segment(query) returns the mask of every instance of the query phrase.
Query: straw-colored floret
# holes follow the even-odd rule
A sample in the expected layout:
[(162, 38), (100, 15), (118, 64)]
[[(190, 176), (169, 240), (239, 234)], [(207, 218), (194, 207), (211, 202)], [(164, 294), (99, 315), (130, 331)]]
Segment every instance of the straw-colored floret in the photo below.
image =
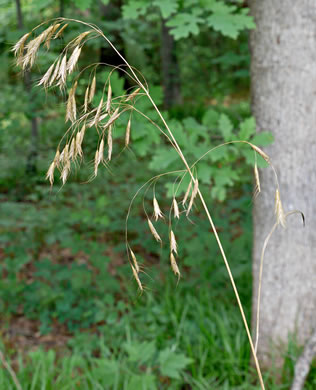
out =
[(180, 217), (179, 209), (178, 204), (175, 198), (173, 198), (173, 202), (174, 218), (175, 218), (179, 219)]
[(190, 193), (192, 185), (192, 180), (191, 180), (184, 196), (182, 203), (183, 207), (184, 207)]
[(172, 270), (177, 277), (178, 275), (178, 280), (180, 279), (181, 275), (176, 261), (175, 257), (171, 251), (170, 256), (170, 261)]
[(154, 196), (153, 201), (154, 213), (154, 217), (156, 221), (160, 218), (163, 218), (163, 214), (159, 206), (157, 199)]
[(189, 205), (186, 211), (186, 216), (188, 216), (191, 210), (195, 199), (198, 192), (199, 183), (197, 178), (196, 180), (195, 178), (194, 183), (194, 184), (190, 200)]
[(284, 227), (286, 227), (286, 219), (282, 204), (280, 196), (279, 189), (276, 190), (275, 199), (275, 211), (277, 223), (280, 224)]
[(156, 241), (161, 243), (162, 241), (159, 235), (150, 219), (148, 217), (147, 221), (148, 221), (149, 228), (151, 232), (156, 240)]
[(71, 74), (73, 71), (76, 65), (80, 55), (81, 51), (81, 47), (77, 46), (76, 46), (68, 61), (67, 68), (68, 74)]
[(140, 268), (137, 261), (136, 257), (133, 251), (132, 250), (131, 248), (130, 251), (130, 252), (133, 263), (133, 265), (138, 275), (139, 271), (140, 273)]
[(171, 252), (173, 252), (177, 254), (177, 244), (175, 236), (173, 231), (171, 229), (170, 234), (170, 248)]

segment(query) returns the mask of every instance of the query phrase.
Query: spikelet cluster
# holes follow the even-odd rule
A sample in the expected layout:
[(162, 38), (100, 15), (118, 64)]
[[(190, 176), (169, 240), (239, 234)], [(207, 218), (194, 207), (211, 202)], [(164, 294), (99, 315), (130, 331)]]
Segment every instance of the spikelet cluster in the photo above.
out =
[[(116, 122), (124, 111), (133, 109), (131, 103), (125, 105), (125, 102), (134, 102), (136, 97), (140, 93), (140, 88), (134, 89), (129, 95), (121, 97), (119, 101), (114, 99), (111, 85), (110, 78), (104, 86), (101, 98), (94, 107), (93, 103), (96, 94), (97, 84), (96, 63), (92, 69), (89, 82), (85, 90), (83, 104), (78, 102), (77, 89), (80, 75), (73, 81), (68, 93), (66, 108), (65, 121), (71, 123), (64, 137), (66, 141), (62, 149), (58, 148), (53, 161), (50, 165), (46, 176), (52, 185), (54, 181), (54, 174), (56, 167), (60, 172), (61, 180), (63, 184), (67, 181), (71, 169), (72, 163), (77, 161), (78, 157), (83, 158), (82, 144), (86, 129), (94, 127), (98, 133), (99, 140), (94, 159), (94, 177), (98, 172), (99, 164), (108, 162), (112, 159), (113, 147), (113, 131)], [(36, 85), (46, 88), (56, 86), (66, 90), (68, 77), (76, 70), (83, 46), (88, 38), (97, 32), (92, 29), (81, 33), (67, 44), (60, 54), (49, 67)], [(36, 36), (38, 27), (31, 32), (24, 34), (12, 49), (16, 57), (17, 65), (21, 66), (24, 71), (34, 65), (37, 55), (41, 46), (45, 46), (46, 50), (50, 48), (51, 41), (60, 37), (68, 24), (55, 22)], [(124, 144), (128, 146), (130, 142), (131, 124), (131, 113), (127, 125)], [(107, 147), (106, 159), (104, 156)]]

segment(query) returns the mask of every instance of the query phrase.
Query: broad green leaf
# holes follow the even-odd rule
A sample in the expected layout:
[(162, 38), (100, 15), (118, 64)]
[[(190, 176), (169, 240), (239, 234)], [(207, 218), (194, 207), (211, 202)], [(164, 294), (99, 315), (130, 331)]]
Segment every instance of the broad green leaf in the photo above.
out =
[(205, 113), (202, 120), (203, 125), (207, 126), (208, 128), (213, 127), (214, 127), (217, 125), (219, 117), (219, 114), (213, 109), (208, 109)]
[(264, 131), (261, 132), (256, 134), (251, 140), (252, 143), (259, 146), (265, 146), (269, 145), (274, 141), (274, 137), (273, 136), (270, 132)]
[(187, 358), (184, 354), (177, 353), (168, 348), (160, 352), (158, 360), (159, 360), (161, 374), (170, 378), (179, 379), (181, 371), (189, 364), (193, 361), (191, 358)]
[(252, 117), (245, 119), (240, 125), (240, 129), (238, 135), (239, 139), (242, 140), (249, 140), (250, 136), (254, 134), (255, 132), (255, 128), (256, 126), (254, 117)]
[(227, 115), (223, 114), (221, 114), (219, 120), (218, 125), (221, 132), (224, 138), (225, 142), (229, 141), (231, 138), (233, 127), (232, 123)]
[(159, 7), (163, 18), (166, 19), (171, 16), (171, 15), (177, 11), (179, 5), (177, 0), (154, 0), (153, 3), (155, 6)]
[(155, 171), (160, 171), (166, 168), (172, 163), (176, 161), (179, 157), (178, 153), (174, 149), (170, 147), (171, 148), (159, 148), (155, 153), (150, 163), (149, 164), (149, 168)]
[(188, 13), (180, 13), (177, 14), (167, 22), (167, 26), (171, 28), (170, 33), (174, 36), (176, 40), (183, 38), (187, 38), (190, 34), (197, 35), (199, 32), (199, 24), (203, 24), (203, 20), (201, 17)]
[(148, 1), (144, 0), (131, 0), (128, 2), (129, 3), (122, 6), (122, 14), (124, 19), (136, 19), (140, 16), (145, 15), (150, 4)]
[(136, 362), (139, 365), (141, 365), (148, 362), (153, 356), (156, 350), (155, 344), (155, 340), (151, 342), (146, 342), (138, 343), (140, 342), (126, 343), (124, 344), (124, 348), (128, 354), (128, 360), (132, 362)]
[(247, 28), (251, 29), (255, 27), (255, 25), (252, 17), (248, 15), (248, 9), (243, 9), (236, 13), (237, 7), (235, 6), (229, 5), (219, 0), (210, 7), (213, 13), (207, 17), (207, 24), (211, 27), (216, 31), (218, 31), (222, 34), (231, 38), (236, 39), (241, 31)]

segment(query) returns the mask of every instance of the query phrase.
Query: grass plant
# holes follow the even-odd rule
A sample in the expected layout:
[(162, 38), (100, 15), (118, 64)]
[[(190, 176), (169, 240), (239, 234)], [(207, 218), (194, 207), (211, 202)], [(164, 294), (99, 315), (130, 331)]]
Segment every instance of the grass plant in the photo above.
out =
[[(190, 218), (194, 206), (199, 198), (219, 248), (223, 260), (236, 298), (253, 357), (261, 389), (266, 389), (257, 357), (256, 350), (259, 334), (259, 301), (258, 308), (257, 340), (254, 344), (240, 297), (222, 244), (209, 209), (201, 192), (198, 177), (198, 162), (214, 149), (207, 151), (194, 163), (190, 165), (183, 153), (172, 130), (169, 126), (152, 98), (149, 87), (140, 72), (132, 67), (97, 26), (77, 20), (60, 18), (41, 24), (22, 37), (13, 48), (17, 63), (24, 70), (31, 68), (34, 64), (41, 47), (49, 49), (52, 42), (60, 39), (70, 23), (79, 23), (88, 29), (81, 33), (65, 45), (60, 54), (39, 81), (38, 85), (47, 88), (59, 87), (64, 93), (70, 85), (67, 95), (65, 121), (71, 123), (58, 146), (53, 160), (47, 172), (47, 178), (53, 186), (56, 170), (60, 171), (60, 178), (64, 186), (73, 168), (78, 166), (84, 157), (83, 142), (92, 128), (98, 133), (98, 141), (93, 161), (91, 161), (92, 169), (91, 179), (97, 176), (101, 163), (109, 169), (113, 155), (113, 134), (117, 122), (126, 120), (126, 130), (124, 138), (125, 149), (130, 149), (133, 115), (143, 115), (162, 134), (170, 145), (177, 153), (183, 164), (183, 170), (178, 172), (178, 176), (174, 183), (172, 203), (168, 214), (164, 215), (161, 209), (155, 191), (156, 185), (160, 178), (176, 172), (164, 172), (148, 180), (137, 192), (132, 200), (126, 219), (126, 249), (132, 272), (141, 293), (145, 289), (142, 280), (143, 266), (138, 263), (136, 251), (129, 244), (128, 227), (130, 212), (134, 199), (143, 191), (145, 199), (148, 192), (152, 190), (153, 221), (143, 204), (149, 229), (156, 241), (162, 244), (162, 240), (155, 223), (162, 218), (167, 222), (169, 230), (169, 252), (171, 269), (179, 280), (181, 276), (178, 260), (178, 245), (181, 245), (181, 237), (177, 237), (174, 225), (176, 221), (183, 217)], [(122, 60), (121, 70), (133, 85), (127, 95), (116, 97), (112, 96), (111, 78), (112, 72), (119, 67), (113, 68), (103, 86), (99, 89), (100, 80), (97, 79), (97, 67), (110, 65), (101, 63), (94, 63), (77, 72), (78, 64), (84, 44), (88, 41), (96, 38), (104, 39)], [(233, 365), (236, 358), (233, 346), (236, 341), (228, 341), (227, 333), (229, 326), (218, 316), (215, 320), (225, 341), (225, 347)], [(282, 206), (278, 182), (276, 173), (276, 225), (285, 226), (286, 215)], [(136, 103), (140, 98), (147, 98), (156, 112), (157, 120), (153, 121), (137, 108)], [(224, 147), (230, 143), (245, 143), (259, 156), (275, 171), (268, 155), (258, 147), (250, 142), (242, 140), (237, 140), (217, 146)], [(77, 89), (82, 88), (81, 75), (88, 73), (88, 84), (84, 86), (85, 90), (83, 101), (78, 100)], [(179, 199), (178, 190), (181, 183), (187, 175), (191, 179), (183, 199)], [(260, 180), (256, 163), (254, 169), (256, 184), (256, 192), (260, 193)], [(97, 383), (94, 388), (103, 387)], [(200, 369), (194, 368), (195, 373)], [(205, 388), (202, 384), (199, 388)]]

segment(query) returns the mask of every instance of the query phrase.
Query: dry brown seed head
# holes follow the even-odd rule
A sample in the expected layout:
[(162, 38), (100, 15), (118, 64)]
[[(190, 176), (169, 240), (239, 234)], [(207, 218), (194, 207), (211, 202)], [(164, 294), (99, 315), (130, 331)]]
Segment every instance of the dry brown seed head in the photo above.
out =
[(126, 98), (125, 102), (129, 102), (127, 101), (131, 100), (136, 97), (137, 93), (138, 94), (140, 90), (140, 88), (137, 88), (135, 91)]
[(191, 196), (188, 208), (186, 212), (186, 215), (187, 217), (190, 212), (194, 202), (194, 200), (198, 192), (198, 185), (199, 187), (198, 179), (195, 179), (194, 184), (194, 185)]
[(59, 86), (62, 87), (64, 86), (66, 82), (67, 72), (67, 54), (65, 54), (61, 62), (58, 75), (59, 82), (58, 83)]
[(275, 196), (275, 211), (277, 223), (280, 224), (284, 227), (286, 227), (286, 217), (283, 208), (280, 196), (279, 190), (277, 188)]
[(175, 198), (173, 198), (173, 204), (174, 214), (174, 218), (178, 218), (178, 219), (180, 218), (179, 207), (178, 209), (178, 204)]
[(75, 140), (73, 137), (70, 145), (69, 154), (69, 159), (71, 159), (75, 158)]
[(137, 272), (133, 265), (131, 264), (132, 271), (136, 281), (140, 290), (143, 291), (143, 288)]
[(108, 131), (107, 141), (108, 147), (108, 160), (110, 161), (111, 159), (113, 146), (112, 131), (112, 126), (109, 126)]
[(184, 196), (182, 203), (183, 207), (184, 207), (190, 193), (192, 185), (192, 180), (191, 180)]
[(172, 269), (175, 275), (178, 276), (178, 280), (180, 279), (181, 275), (175, 258), (172, 252), (170, 254), (170, 261)]
[(148, 217), (148, 223), (150, 230), (157, 242), (162, 242), (162, 241), (159, 235), (154, 226)]
[(10, 50), (13, 51), (15, 56), (17, 57), (23, 54), (25, 43), (28, 38), (29, 37), (31, 33), (30, 32), (25, 34), (19, 39), (19, 41), (13, 46), (14, 47)]
[(45, 42), (44, 45), (48, 50), (50, 46), (50, 42), (51, 40), (53, 35), (58, 28), (59, 28), (60, 24), (56, 23), (58, 24), (54, 24), (52, 29), (51, 30), (48, 34)]
[(101, 113), (102, 108), (103, 104), (103, 97), (102, 97), (97, 108), (96, 114), (94, 119), (93, 121), (93, 125), (97, 126), (98, 124)]
[(84, 38), (92, 32), (92, 30), (88, 31), (82, 33), (74, 40), (73, 45), (74, 46), (78, 45)]
[(157, 199), (154, 196), (153, 200), (154, 214), (154, 215), (156, 222), (159, 218), (163, 218), (163, 214), (159, 206)]
[(130, 140), (130, 136), (131, 122), (131, 118), (129, 118), (129, 120), (127, 124), (125, 136), (125, 146), (127, 147), (129, 144)]
[(99, 157), (99, 152), (97, 148), (95, 155), (94, 164), (94, 173), (95, 177), (97, 176), (98, 168), (99, 162), (100, 164)]
[(92, 82), (90, 88), (89, 94), (89, 98), (88, 102), (90, 103), (93, 99), (95, 93), (96, 85), (96, 76), (94, 76), (92, 80)]
[(70, 161), (68, 158), (68, 161), (64, 164), (61, 174), (61, 178), (63, 185), (66, 183), (70, 169)]
[(48, 85), (49, 80), (54, 68), (55, 64), (53, 63), (48, 69), (37, 85), (39, 85), (37, 86), (43, 85), (45, 89)]
[(170, 234), (170, 246), (171, 252), (175, 252), (177, 255), (177, 244), (175, 236), (173, 231), (171, 229)]
[(270, 164), (270, 157), (258, 147), (255, 145), (251, 143), (249, 143), (252, 148), (268, 163)]
[(137, 261), (136, 257), (133, 251), (131, 250), (133, 249), (130, 249), (130, 253), (133, 261), (134, 267), (138, 275), (139, 271), (140, 273), (140, 268)]
[(77, 81), (76, 81), (71, 89), (70, 89), (67, 103), (66, 116), (65, 121), (67, 122), (68, 118), (72, 123), (76, 120), (76, 105), (75, 94), (77, 86)]
[(99, 163), (103, 161), (104, 151), (104, 138), (102, 138), (100, 143), (99, 150)]
[(75, 67), (80, 55), (81, 51), (81, 47), (77, 46), (76, 46), (68, 61), (68, 62), (67, 66), (68, 74), (71, 74)]
[(63, 32), (68, 25), (69, 24), (64, 24), (66, 25), (63, 25), (61, 29), (58, 31), (54, 37), (54, 39), (58, 38)]
[(58, 60), (53, 74), (52, 77), (51, 77), (48, 85), (51, 86), (52, 86), (54, 82), (57, 78), (59, 71), (61, 58), (58, 58)]
[(121, 114), (119, 112), (119, 108), (117, 108), (112, 115), (107, 123), (106, 122), (105, 128), (109, 127), (110, 126), (118, 119)]
[(84, 113), (86, 113), (88, 108), (89, 96), (89, 85), (86, 89), (85, 93), (84, 104)]
[(112, 92), (111, 84), (109, 84), (108, 92), (107, 97), (106, 108), (106, 112), (110, 113), (111, 104)]
[(256, 183), (255, 193), (258, 194), (261, 192), (261, 187), (260, 182), (259, 173), (257, 165), (257, 163), (255, 163), (254, 170), (255, 181)]
[(77, 132), (75, 140), (75, 152), (76, 156), (78, 153), (79, 157), (82, 157), (83, 154), (81, 144), (82, 144), (82, 140), (81, 131)]
[(51, 186), (53, 185), (54, 179), (54, 175), (55, 165), (56, 167), (55, 159), (50, 165), (46, 175), (46, 180), (49, 180)]

